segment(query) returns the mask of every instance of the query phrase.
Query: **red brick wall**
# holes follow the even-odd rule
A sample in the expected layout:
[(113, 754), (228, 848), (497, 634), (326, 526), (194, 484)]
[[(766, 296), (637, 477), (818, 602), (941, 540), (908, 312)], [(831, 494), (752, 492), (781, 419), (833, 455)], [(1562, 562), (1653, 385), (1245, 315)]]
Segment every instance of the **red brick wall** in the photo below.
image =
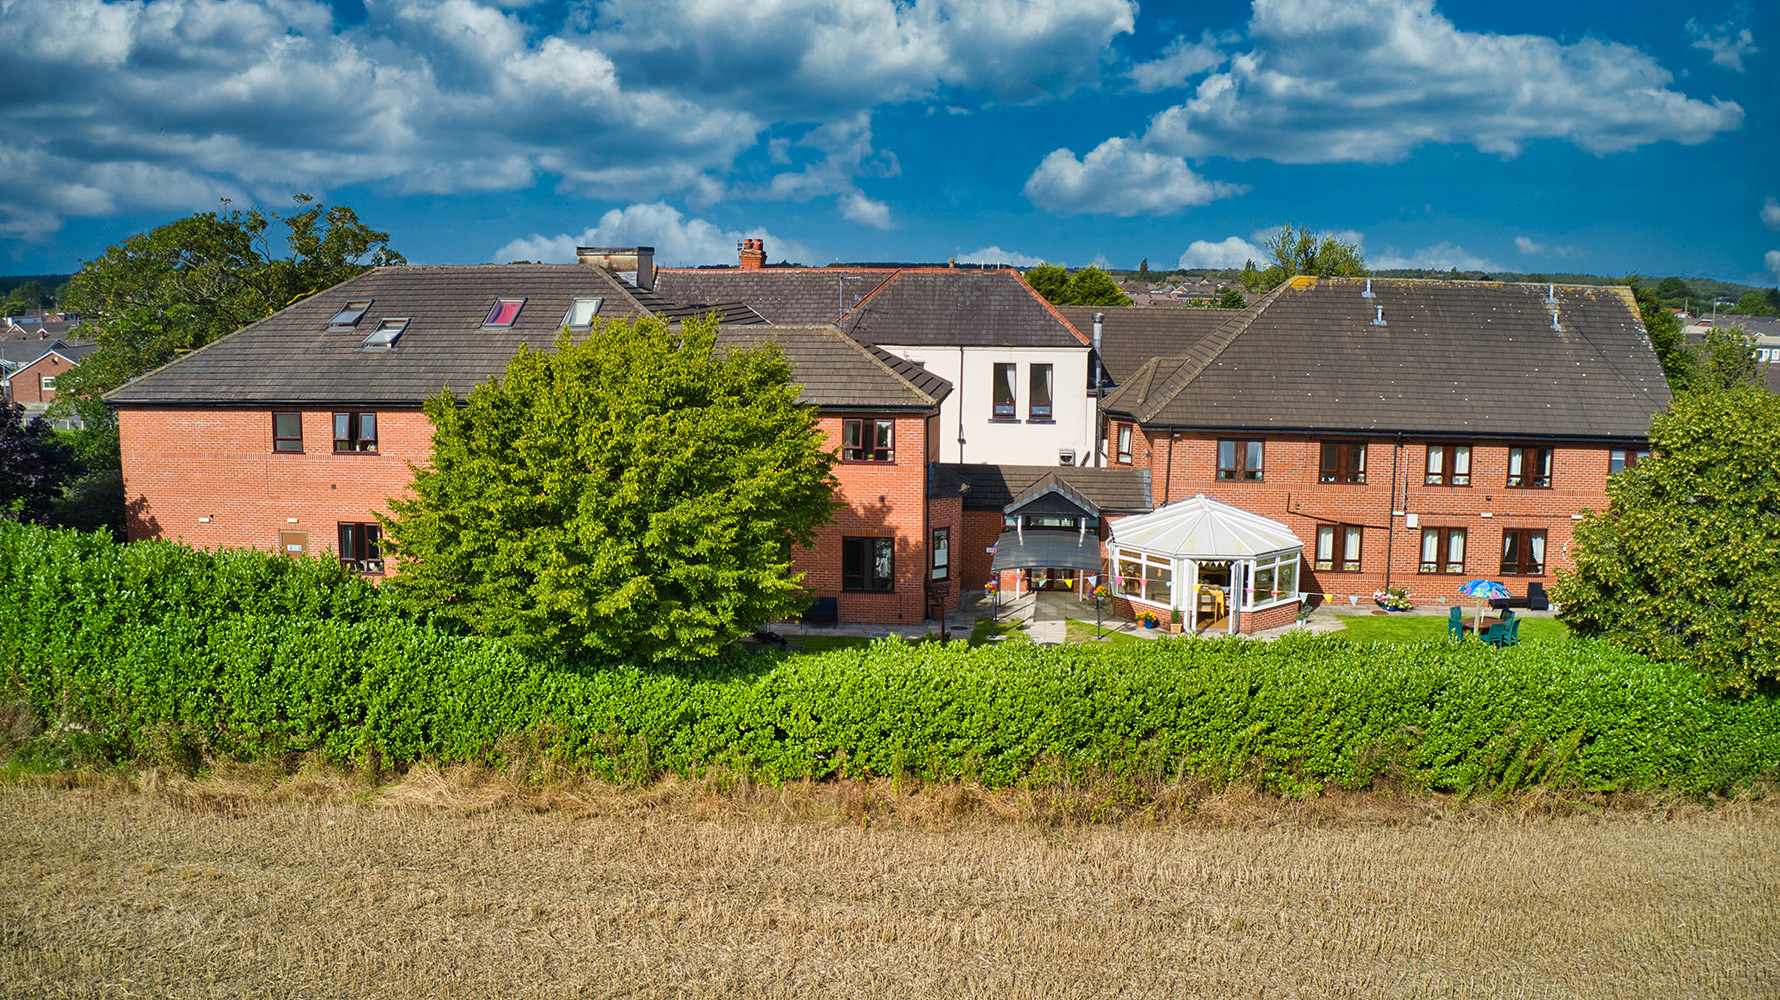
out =
[(1291, 602), (1255, 611), (1242, 610), (1238, 615), (1238, 627), (1241, 632), (1248, 633), (1285, 626), (1295, 621), (1300, 608), (1299, 602)]
[(75, 367), (73, 363), (53, 353), (42, 358), (10, 377), (11, 395), (15, 403), (43, 403), (53, 401), (56, 396), (56, 390), (43, 390), (40, 383), (43, 377), (55, 377)]
[[(836, 597), (841, 621), (886, 624), (919, 624), (924, 620), (925, 590), (930, 568), (928, 563), (925, 416), (898, 416), (895, 433), (897, 461), (892, 463), (838, 463), (833, 470), (840, 485), (834, 523), (819, 529), (815, 545), (797, 555), (794, 566), (805, 574), (805, 585), (821, 596)], [(887, 594), (842, 591), (842, 539), (846, 537), (895, 537), (895, 589)], [(841, 440), (843, 416), (822, 414), (819, 423), (832, 442)]]
[(944, 582), (944, 607), (947, 612), (956, 610), (960, 604), (963, 591), (970, 589), (980, 589), (981, 583), (971, 586), (971, 579), (962, 572), (962, 556), (965, 531), (961, 497), (952, 497), (928, 502), (928, 540), (937, 529), (944, 528), (949, 529), (949, 572)]
[[(1407, 585), (1416, 600), (1458, 599), (1457, 586), (1474, 577), (1500, 580), (1521, 597), (1530, 579), (1552, 586), (1555, 569), (1569, 567), (1568, 549), (1576, 513), (1605, 507), (1610, 444), (1554, 443), (1552, 489), (1506, 488), (1509, 443), (1445, 438), (1404, 440), (1400, 449), (1395, 438), (1367, 438), (1367, 482), (1363, 485), (1319, 484), (1321, 436), (1265, 436), (1264, 482), (1216, 480), (1216, 435), (1182, 433), (1174, 437), (1170, 463), (1170, 434), (1151, 430), (1134, 441), (1134, 466), (1151, 470), (1155, 503), (1187, 498), (1199, 493), (1287, 524), (1306, 544), (1300, 586), (1305, 592), (1334, 594), (1343, 605), (1347, 595), (1358, 595), (1362, 605), (1385, 583), (1387, 558), (1391, 585)], [(1312, 571), (1317, 524), (1332, 522), (1363, 527), (1361, 572)], [(1420, 529), (1425, 527), (1466, 528), (1465, 570), (1459, 574), (1419, 574)], [(1424, 486), (1426, 447), (1430, 441), (1472, 445), (1471, 487)], [(1505, 529), (1546, 530), (1545, 574), (1525, 577), (1501, 574), (1500, 558)], [(1390, 515), (1393, 509), (1418, 515), (1418, 527), (1408, 528), (1405, 517)], [(1393, 459), (1396, 463), (1396, 505), (1392, 505)], [(1361, 440), (1331, 434), (1330, 439)]]
[(123, 409), (118, 414), (130, 539), (177, 538), (195, 546), (276, 548), (280, 531), (300, 530), (309, 532), (309, 553), (319, 554), (335, 550), (338, 522), (373, 520), (373, 512), (385, 511), (388, 497), (403, 495), (412, 478), (408, 462), (424, 463), (429, 457), (433, 426), (420, 411), (377, 410), (378, 452), (335, 455), (332, 450), (332, 409), (303, 411), (303, 453), (274, 453), (270, 411), (241, 409)]
[(962, 514), (964, 528), (962, 554), (963, 579), (969, 590), (982, 590), (990, 577), (993, 556), (986, 551), (999, 540), (1004, 520), (1000, 510), (966, 510)]

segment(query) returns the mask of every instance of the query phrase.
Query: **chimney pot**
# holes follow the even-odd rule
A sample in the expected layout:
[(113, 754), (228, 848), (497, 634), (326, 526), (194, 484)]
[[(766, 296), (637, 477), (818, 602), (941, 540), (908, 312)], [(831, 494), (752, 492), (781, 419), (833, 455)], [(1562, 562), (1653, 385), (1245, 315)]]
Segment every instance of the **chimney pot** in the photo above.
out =
[(765, 264), (764, 239), (756, 238), (743, 239), (738, 251), (738, 263), (741, 270), (756, 270), (764, 268)]

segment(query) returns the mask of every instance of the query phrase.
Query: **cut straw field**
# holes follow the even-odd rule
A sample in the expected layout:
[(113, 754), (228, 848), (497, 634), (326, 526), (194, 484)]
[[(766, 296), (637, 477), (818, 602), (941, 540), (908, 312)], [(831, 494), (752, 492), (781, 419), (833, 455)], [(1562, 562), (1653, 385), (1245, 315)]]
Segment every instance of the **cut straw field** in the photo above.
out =
[(772, 786), (668, 781), (638, 790), (591, 783), (519, 784), (487, 773), (417, 770), (381, 788), (319, 773), (281, 780), (54, 775), (0, 786), (0, 997), (1183, 997), (1775, 997), (1780, 986), (1780, 807), (1767, 802), (1567, 804), (1533, 794), (1495, 806), (1377, 794), (1288, 800), (1237, 789), (1210, 795), (1163, 789), (1110, 824), (1071, 819), (1105, 790), (1010, 791), (837, 782)]

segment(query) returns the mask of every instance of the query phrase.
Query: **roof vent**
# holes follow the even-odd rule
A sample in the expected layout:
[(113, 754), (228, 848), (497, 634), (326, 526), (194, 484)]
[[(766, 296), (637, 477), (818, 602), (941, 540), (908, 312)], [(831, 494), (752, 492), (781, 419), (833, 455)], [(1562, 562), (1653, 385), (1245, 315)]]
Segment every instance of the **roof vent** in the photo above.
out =
[(1559, 322), (1559, 309), (1551, 309), (1551, 330), (1561, 332), (1563, 329)]
[(1366, 298), (1375, 298), (1376, 296), (1371, 287), (1371, 279), (1369, 276), (1366, 280), (1365, 288), (1361, 294), (1361, 297)]
[(1371, 321), (1371, 325), (1378, 326), (1384, 326), (1388, 325), (1383, 316), (1383, 307), (1381, 305), (1376, 307), (1376, 313), (1375, 318)]
[(1548, 295), (1546, 301), (1548, 308), (1556, 308), (1558, 304), (1555, 294), (1555, 283), (1548, 285)]

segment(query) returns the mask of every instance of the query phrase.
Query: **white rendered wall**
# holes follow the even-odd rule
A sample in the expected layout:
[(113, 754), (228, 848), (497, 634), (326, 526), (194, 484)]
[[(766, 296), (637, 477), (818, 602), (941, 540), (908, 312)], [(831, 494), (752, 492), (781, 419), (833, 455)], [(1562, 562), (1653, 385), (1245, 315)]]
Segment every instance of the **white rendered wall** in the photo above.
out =
[[(1088, 379), (1089, 352), (1087, 348), (949, 347), (907, 347), (879, 345), (900, 357), (920, 363), (929, 371), (951, 381), (954, 391), (942, 402), (938, 440), (940, 461), (988, 464), (1058, 465), (1060, 450), (1074, 450), (1075, 464), (1092, 463), (1093, 400), (1083, 393)], [(1016, 363), (1016, 416), (1010, 420), (993, 420), (993, 381), (995, 363)], [(1053, 364), (1052, 418), (1046, 422), (1029, 419), (1032, 364)]]

